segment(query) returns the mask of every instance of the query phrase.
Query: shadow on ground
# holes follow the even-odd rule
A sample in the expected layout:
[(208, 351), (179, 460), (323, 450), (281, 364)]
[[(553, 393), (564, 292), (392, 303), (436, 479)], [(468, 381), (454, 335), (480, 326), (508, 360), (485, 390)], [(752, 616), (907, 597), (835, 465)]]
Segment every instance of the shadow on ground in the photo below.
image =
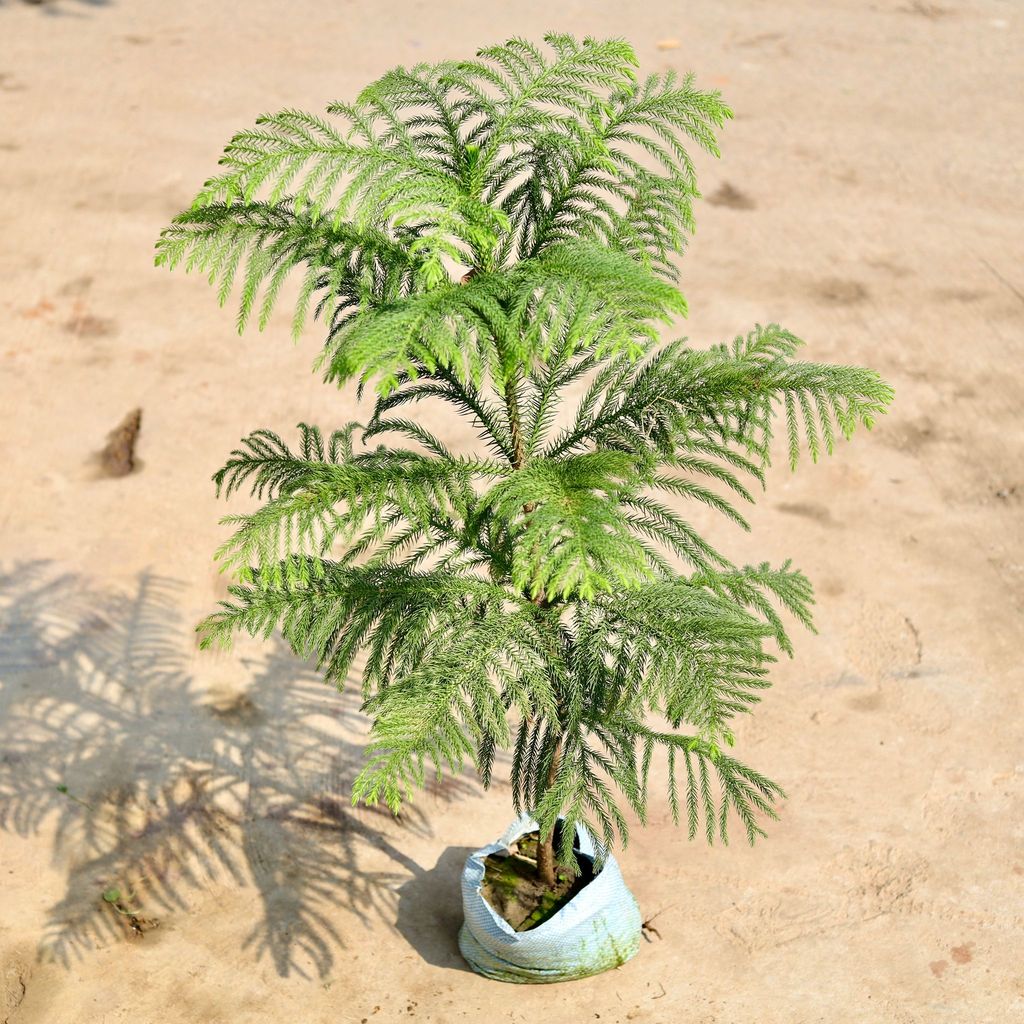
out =
[[(450, 965), (460, 900), (450, 890), (460, 852), (448, 850), (434, 870), (424, 871), (399, 849), (410, 836), (431, 834), (423, 814), (411, 808), (398, 822), (387, 812), (351, 808), (348, 793), (362, 758), (360, 742), (342, 736), (357, 720), (358, 699), (336, 694), (278, 638), (265, 644), (266, 656), (246, 664), (249, 678), (244, 687), (210, 689), (191, 675), (191, 625), (178, 621), (174, 582), (143, 574), (131, 594), (101, 591), (72, 576), (57, 576), (46, 563), (26, 563), (0, 574), (0, 827), (22, 836), (54, 831), (53, 861), (68, 873), (65, 896), (50, 908), (39, 957), (68, 966), (94, 948), (147, 931), (152, 919), (187, 911), (216, 880), (256, 887), (260, 911), (243, 944), (256, 960), (269, 958), (280, 976), (325, 977), (344, 943), (335, 923), (342, 909), (367, 922), (399, 919), (399, 928), (431, 963), (435, 956)], [(366, 870), (359, 862), (371, 849), (384, 852), (388, 870)], [(461, 796), (472, 784), (456, 779), (437, 791), (443, 800)], [(103, 898), (115, 889), (121, 894), (120, 907)]]
[(467, 847), (448, 847), (441, 856), (433, 869), (426, 871), (421, 869), (399, 889), (397, 928), (409, 944), (431, 965), (465, 971), (470, 971), (458, 949), (457, 933), (463, 921), (460, 879), (464, 863), (474, 849)]
[(113, 0), (0, 0), (0, 11), (5, 7), (24, 6), (35, 7), (42, 13), (51, 16), (59, 16), (80, 12), (82, 8), (93, 8), (109, 6)]

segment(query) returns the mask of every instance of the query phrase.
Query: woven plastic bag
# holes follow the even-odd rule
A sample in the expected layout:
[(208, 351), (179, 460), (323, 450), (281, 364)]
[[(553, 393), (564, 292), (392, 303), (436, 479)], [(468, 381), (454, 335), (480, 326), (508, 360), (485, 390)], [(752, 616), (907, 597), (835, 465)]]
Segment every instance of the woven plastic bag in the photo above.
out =
[[(485, 858), (494, 853), (509, 853), (511, 845), (522, 836), (539, 828), (536, 822), (525, 814), (496, 842), (473, 853), (466, 860), (461, 883), (465, 921), (459, 933), (460, 952), (475, 972), (492, 979), (516, 983), (550, 983), (587, 977), (628, 962), (639, 950), (642, 921), (638, 905), (625, 883), (615, 859), (608, 853), (599, 872), (569, 903), (541, 925), (524, 932), (516, 932), (486, 901), (481, 891), (485, 870)], [(578, 826), (575, 846), (577, 853), (595, 860), (603, 850), (586, 829)]]

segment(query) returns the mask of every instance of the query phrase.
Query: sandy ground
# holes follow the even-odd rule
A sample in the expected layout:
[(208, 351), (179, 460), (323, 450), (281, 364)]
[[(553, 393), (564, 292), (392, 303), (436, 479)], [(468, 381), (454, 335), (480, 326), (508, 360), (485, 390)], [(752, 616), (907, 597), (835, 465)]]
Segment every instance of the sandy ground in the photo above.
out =
[[(574, 1020), (748, 1024), (1000, 1022), (1024, 1019), (1024, 751), (1021, 740), (1024, 472), (1022, 442), (1024, 14), (1013, 2), (593, 3), (500, 5), (246, 0), (228, 3), (57, 0), (41, 7), (8, 0), (0, 9), (0, 1015), (3, 1024), (219, 1024)], [(353, 395), (328, 391), (310, 371), (318, 336), (290, 345), (284, 320), (240, 340), (204, 282), (152, 268), (152, 241), (209, 173), (231, 131), (280, 106), (321, 109), (395, 64), (460, 55), (515, 33), (537, 38), (547, 28), (631, 38), (646, 69), (693, 68), (736, 107), (720, 162), (701, 161), (706, 196), (684, 274), (693, 343), (708, 344), (776, 319), (808, 340), (810, 357), (876, 366), (898, 389), (893, 414), (826, 464), (774, 472), (749, 536), (697, 517), (737, 560), (794, 558), (819, 586), (818, 636), (804, 635), (755, 716), (738, 729), (738, 752), (788, 789), (783, 816), (760, 847), (706, 848), (673, 828), (663, 803), (620, 862), (659, 935), (626, 967), (586, 982), (528, 990), (480, 980), (458, 960), (456, 876), (466, 851), (498, 836), (512, 815), (506, 786), (484, 796), (469, 779), (430, 790), (402, 823), (347, 802), (365, 728), (353, 699), (336, 695), (273, 643), (199, 655), (191, 628), (224, 592), (210, 556), (224, 534), (209, 477), (240, 437), (254, 427), (352, 419)], [(139, 471), (118, 481), (97, 477), (94, 453), (132, 407), (143, 407)], [(465, 425), (444, 419), (430, 424), (467, 450), (474, 440)], [(114, 886), (136, 922), (101, 899)]]

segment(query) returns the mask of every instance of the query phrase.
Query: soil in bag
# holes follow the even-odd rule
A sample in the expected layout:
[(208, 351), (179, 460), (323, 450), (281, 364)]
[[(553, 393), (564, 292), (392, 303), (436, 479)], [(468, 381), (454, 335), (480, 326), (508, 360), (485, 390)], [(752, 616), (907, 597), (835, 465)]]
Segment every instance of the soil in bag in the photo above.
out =
[(594, 877), (593, 864), (590, 858), (574, 850), (577, 870), (575, 876), (561, 865), (557, 865), (555, 888), (550, 888), (542, 883), (537, 875), (536, 860), (538, 832), (524, 834), (512, 846), (512, 855), (492, 854), (485, 859), (485, 875), (482, 887), (482, 893), (488, 904), (518, 932), (524, 932), (543, 924), (576, 896)]

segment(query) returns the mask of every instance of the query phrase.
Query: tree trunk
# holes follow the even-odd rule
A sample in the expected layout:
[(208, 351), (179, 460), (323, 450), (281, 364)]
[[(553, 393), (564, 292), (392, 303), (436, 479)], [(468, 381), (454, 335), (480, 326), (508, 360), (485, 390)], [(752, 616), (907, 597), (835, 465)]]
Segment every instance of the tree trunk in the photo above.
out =
[[(555, 832), (553, 827), (547, 835), (539, 835), (537, 851), (537, 870), (540, 881), (547, 886), (553, 888), (555, 884), (555, 861), (554, 844)], [(547, 788), (551, 787), (555, 780), (560, 762), (562, 742), (560, 737), (556, 742), (547, 777)]]
[(517, 470), (524, 468), (526, 461), (526, 454), (524, 440), (522, 434), (521, 417), (518, 399), (518, 372), (506, 382), (504, 394), (513, 450), (512, 466)]
[[(511, 458), (512, 468), (517, 471), (525, 468), (527, 457), (525, 442), (523, 437), (518, 390), (519, 373), (517, 372), (506, 380), (504, 394), (512, 447)], [(551, 888), (555, 885), (554, 827), (548, 835), (538, 835), (537, 858), (537, 873), (542, 884)], [(552, 786), (556, 778), (561, 756), (562, 745), (561, 732), (559, 732), (547, 774), (546, 790)], [(545, 609), (550, 606), (545, 595), (542, 591), (534, 595), (527, 594), (539, 608)], [(475, 266), (462, 279), (463, 284), (469, 283), (477, 273)], [(535, 507), (533, 503), (526, 503), (523, 508), (524, 514), (528, 517)]]
[(555, 884), (554, 842), (554, 830), (552, 830), (547, 837), (540, 840), (537, 852), (537, 870), (540, 881), (546, 886), (553, 888)]

